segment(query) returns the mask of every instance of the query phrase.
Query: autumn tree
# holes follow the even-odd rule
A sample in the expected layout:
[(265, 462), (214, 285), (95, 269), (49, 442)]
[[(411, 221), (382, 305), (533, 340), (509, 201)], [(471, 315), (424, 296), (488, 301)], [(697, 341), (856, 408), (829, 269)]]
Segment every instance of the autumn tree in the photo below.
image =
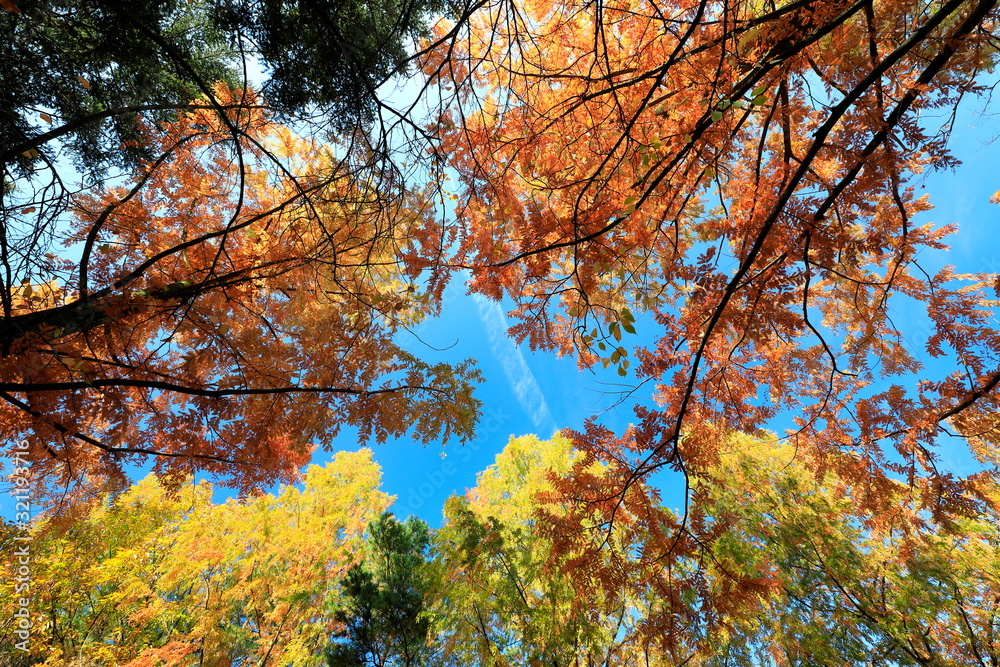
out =
[[(124, 467), (148, 455), (156, 456), (154, 469), (167, 486), (175, 485), (195, 468), (227, 476), (229, 484), (245, 489), (277, 479), (293, 480), (316, 446), (327, 446), (343, 425), (357, 426), (362, 438), (381, 441), (407, 432), (424, 441), (470, 435), (478, 405), (470, 392), (477, 373), (468, 363), (427, 365), (393, 342), (393, 333), (435, 311), (437, 301), (422, 288), (421, 269), (438, 249), (440, 231), (422, 194), (383, 182), (378, 190), (356, 178), (350, 167), (353, 146), (325, 145), (298, 137), (272, 121), (249, 92), (218, 88), (215, 94), (229, 110), (223, 114), (209, 105), (181, 116), (161, 130), (147, 126), (145, 142), (156, 155), (132, 180), (113, 188), (83, 193), (73, 200), (73, 228), (61, 239), (75, 248), (73, 261), (52, 254), (43, 261), (42, 275), (21, 274), (15, 287), (0, 294), (4, 313), (0, 328), (0, 393), (4, 440), (28, 439), (34, 479), (53, 488), (79, 482), (125, 484)], [(15, 278), (8, 264), (7, 284)]]
[[(853, 485), (832, 473), (819, 483), (791, 446), (770, 439), (733, 435), (727, 438), (714, 473), (697, 481), (694, 492), (700, 508), (692, 518), (692, 535), (712, 536), (689, 569), (701, 571), (703, 594), (687, 597), (686, 603), (698, 611), (676, 636), (687, 643), (693, 665), (991, 665), (998, 659), (996, 630), (998, 587), (993, 575), (1000, 560), (997, 510), (993, 509), (946, 525), (937, 524), (915, 504), (907, 484), (897, 483), (888, 495), (895, 509), (877, 517), (856, 514), (852, 502)], [(996, 503), (996, 480), (984, 484), (984, 494)]]
[[(361, 545), (366, 526), (380, 516), (392, 499), (378, 489), (380, 474), (369, 450), (338, 453), (328, 465), (309, 467), (303, 488), (284, 487), (278, 493), (215, 504), (209, 483), (186, 486), (174, 494), (149, 477), (115, 498), (104, 497), (79, 510), (78, 520), (68, 527), (44, 521), (32, 529), (33, 564), (31, 657), (50, 667), (86, 664), (138, 667), (165, 664), (222, 667), (250, 663), (266, 667), (315, 667), (335, 625), (333, 618), (317, 611), (335, 603), (337, 580), (343, 576)], [(1, 597), (5, 609), (12, 604), (12, 588), (5, 584)]]
[[(683, 2), (499, 2), (486, 4), (466, 23), (438, 31), (423, 67), (454, 99), (433, 125), (449, 164), (460, 175), (455, 266), (472, 269), (472, 289), (494, 299), (513, 298), (514, 335), (538, 348), (576, 355), (583, 367), (602, 363), (624, 377), (623, 396), (636, 404), (637, 425), (622, 437), (592, 423), (574, 436), (585, 467), (598, 460), (611, 467), (600, 479), (582, 474), (563, 490), (588, 506), (565, 521), (565, 533), (581, 535), (580, 526), (605, 527), (630, 514), (653, 526), (665, 522), (658, 510), (629, 504), (628, 488), (658, 470), (706, 471), (717, 457), (719, 432), (754, 431), (782, 414), (795, 421), (790, 437), (814, 471), (832, 470), (853, 481), (856, 505), (876, 512), (886, 508), (894, 475), (910, 481), (912, 493), (935, 515), (989, 502), (975, 479), (959, 481), (938, 468), (938, 438), (960, 437), (985, 466), (994, 471), (1000, 332), (994, 324), (997, 276), (947, 268), (927, 274), (917, 260), (921, 250), (943, 248), (952, 229), (914, 221), (931, 204), (913, 188), (920, 171), (956, 164), (946, 145), (951, 124), (934, 125), (931, 111), (949, 118), (959, 100), (989, 88), (995, 60), (994, 0), (931, 3), (810, 0), (781, 3), (734, 0)], [(927, 315), (930, 332), (919, 339), (891, 314), (904, 301)], [(938, 378), (924, 374), (914, 349), (954, 360), (955, 372)], [(675, 536), (668, 531), (661, 549), (668, 551)]]
[[(76, 194), (97, 181), (144, 183), (152, 166), (163, 168), (195, 144), (168, 146), (151, 138), (155, 134), (178, 136), (175, 118), (212, 109), (220, 119), (212, 125), (213, 142), (231, 141), (229, 175), (239, 174), (244, 165), (254, 163), (290, 184), (300, 175), (253, 132), (235, 118), (260, 117), (262, 107), (296, 122), (300, 131), (339, 140), (340, 175), (352, 174), (367, 185), (364, 216), (388, 218), (375, 224), (382, 230), (393, 226), (402, 181), (390, 158), (384, 114), (401, 123), (406, 115), (388, 109), (375, 90), (408, 68), (408, 48), (445, 7), (441, 2), (419, 0), (323, 3), (307, 1), (279, 4), (238, 0), (157, 1), (119, 2), (115, 0), (11, 0), (0, 3), (0, 53), (5, 66), (0, 74), (0, 300), (7, 334), (0, 335), (3, 358), (11, 356), (11, 338), (28, 332), (11, 319), (22, 309), (15, 302), (26, 285), (45, 283), (53, 277), (52, 254), (76, 260), (74, 251), (62, 254)], [(217, 94), (217, 82), (225, 82), (225, 89), (244, 88), (260, 65), (266, 70), (262, 95)], [(246, 178), (229, 183), (230, 201), (238, 208)], [(22, 409), (32, 403), (19, 396)]]
[[(650, 601), (639, 593), (641, 577), (631, 580), (624, 571), (612, 580), (596, 581), (594, 574), (608, 571), (608, 551), (591, 555), (602, 560), (604, 567), (580, 557), (583, 553), (559, 549), (544, 525), (545, 513), (560, 513), (567, 505), (554, 496), (553, 478), (567, 475), (580, 456), (568, 438), (558, 434), (548, 441), (532, 436), (513, 437), (491, 466), (477, 476), (477, 485), (463, 497), (451, 497), (445, 504), (445, 524), (434, 534), (433, 603), (435, 630), (447, 654), (460, 665), (559, 665), (656, 664), (656, 655), (635, 638)], [(641, 544), (621, 542), (616, 535), (610, 550), (631, 551)]]
[[(879, 517), (856, 513), (851, 482), (832, 473), (819, 482), (793, 447), (769, 435), (726, 434), (720, 438), (718, 459), (712, 469), (692, 476), (692, 507), (679, 537), (680, 512), (657, 501), (653, 490), (636, 483), (630, 493), (643, 492), (677, 523), (654, 525), (623, 513), (603, 543), (580, 549), (552, 525), (575, 501), (558, 493), (556, 481), (569, 475), (584, 454), (562, 435), (546, 441), (530, 436), (513, 439), (464, 498), (449, 499), (445, 525), (435, 533), (433, 612), (444, 650), (461, 664), (630, 665), (872, 665), (987, 665), (996, 660), (998, 518), (995, 508), (946, 526), (935, 523), (911, 496), (907, 484), (895, 484), (889, 496), (896, 509)], [(590, 466), (597, 479), (611, 468), (595, 461)], [(664, 531), (675, 537), (668, 552), (661, 551)], [(982, 491), (995, 500), (996, 484), (993, 480)]]

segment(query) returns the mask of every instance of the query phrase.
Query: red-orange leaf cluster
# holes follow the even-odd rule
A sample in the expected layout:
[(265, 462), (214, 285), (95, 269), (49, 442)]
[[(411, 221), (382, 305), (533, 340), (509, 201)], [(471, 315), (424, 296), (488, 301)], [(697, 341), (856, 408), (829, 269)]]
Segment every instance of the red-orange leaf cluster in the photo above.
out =
[[(651, 403), (636, 409), (641, 422), (622, 439), (594, 427), (577, 436), (576, 445), (614, 469), (586, 491), (598, 526), (643, 508), (630, 506), (628, 487), (663, 466), (688, 472), (708, 469), (718, 456), (718, 429), (752, 432), (782, 415), (795, 424), (791, 437), (817, 474), (832, 468), (854, 484), (857, 503), (872, 510), (885, 504), (890, 475), (913, 480), (913, 492), (933, 511), (980, 501), (976, 478), (958, 482), (936, 470), (936, 439), (957, 430), (988, 467), (996, 457), (978, 443), (995, 438), (1000, 378), (1000, 332), (995, 322), (995, 275), (926, 274), (916, 259), (924, 248), (941, 248), (951, 230), (913, 222), (930, 204), (911, 183), (923, 169), (954, 164), (944, 145), (947, 132), (928, 126), (927, 111), (953, 107), (964, 95), (982, 88), (980, 76), (996, 62), (988, 40), (996, 20), (995, 0), (943, 2), (808, 0), (779, 4), (740, 0), (653, 3), (618, 0), (590, 5), (574, 2), (487, 3), (470, 21), (440, 38), (425, 60), (425, 72), (456, 90), (456, 104), (435, 127), (464, 185), (458, 209), (460, 244), (452, 262), (473, 269), (473, 290), (516, 301), (514, 333), (535, 347), (577, 354), (582, 365), (617, 364), (619, 375), (655, 385)], [(925, 347), (932, 355), (951, 354), (957, 371), (939, 381), (918, 383), (913, 376), (922, 366), (912, 350)], [(933, 332), (918, 341), (891, 316), (897, 306), (925, 312)]]
[(147, 454), (156, 454), (155, 471), (170, 484), (197, 468), (225, 475), (240, 489), (295, 477), (316, 446), (327, 445), (343, 425), (357, 426), (363, 438), (379, 440), (409, 432), (426, 441), (448, 432), (467, 438), (475, 421), (477, 405), (470, 392), (476, 374), (469, 364), (428, 365), (397, 347), (392, 334), (436, 309), (435, 301), (418, 288), (419, 271), (404, 264), (403, 257), (420, 253), (419, 237), (434, 230), (424, 199), (391, 182), (375, 187), (359, 183), (330, 147), (303, 139), (271, 121), (251, 93), (216, 88), (218, 109), (207, 104), (160, 129), (147, 127), (144, 139), (153, 158), (128, 184), (75, 198), (73, 232), (65, 241), (79, 253), (80, 261), (50, 260), (51, 280), (40, 283), (27, 280), (7, 297), (0, 329), (0, 432), (7, 442), (28, 439), (33, 475), (53, 486), (108, 479), (121, 486), (124, 466)]

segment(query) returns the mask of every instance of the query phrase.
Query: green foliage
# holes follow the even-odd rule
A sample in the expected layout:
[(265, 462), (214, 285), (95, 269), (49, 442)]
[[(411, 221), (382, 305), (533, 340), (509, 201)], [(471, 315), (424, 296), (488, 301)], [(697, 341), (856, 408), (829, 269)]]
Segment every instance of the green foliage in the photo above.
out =
[(334, 612), (334, 618), (344, 625), (346, 640), (333, 643), (328, 649), (327, 658), (330, 667), (360, 667), (364, 665), (414, 667), (428, 664), (432, 652), (428, 644), (429, 621), (424, 612), (424, 599), (427, 587), (424, 566), (430, 539), (427, 525), (413, 516), (400, 523), (389, 512), (369, 525), (368, 558), (350, 568), (341, 583), (344, 605)]
[(283, 3), (266, 0), (217, 0), (215, 10), (218, 21), (232, 35), (246, 38), (270, 70), (271, 79), (262, 91), (269, 102), (281, 111), (292, 111), (315, 105), (325, 109), (338, 131), (349, 131), (359, 122), (370, 120), (376, 111), (375, 89), (403, 66), (407, 58), (407, 41), (427, 34), (426, 18), (442, 11), (445, 4), (440, 0), (352, 0), (329, 2), (322, 0), (299, 0)]
[(293, 3), (244, 0), (62, 0), (17, 0), (18, 12), (0, 10), (0, 137), (0, 145), (22, 174), (56, 156), (52, 148), (27, 146), (27, 141), (54, 130), (66, 129), (66, 143), (82, 172), (98, 177), (110, 166), (125, 166), (144, 156), (136, 120), (139, 110), (162, 122), (176, 116), (172, 108), (206, 96), (218, 80), (236, 88), (245, 86), (244, 70), (257, 55), (271, 75), (263, 90), (267, 103), (288, 114), (319, 106), (337, 132), (346, 132), (373, 118), (376, 107), (375, 89), (404, 65), (408, 41), (427, 34), (426, 18), (443, 10), (441, 0), (392, 0), (337, 2), (302, 0)]
[[(234, 85), (239, 81), (233, 52), (225, 36), (209, 18), (205, 0), (140, 0), (127, 2), (75, 0), (18, 0), (19, 13), (0, 11), (0, 144), (5, 150), (20, 145), (28, 139), (64, 125), (80, 125), (66, 140), (81, 170), (94, 176), (108, 165), (121, 166), (143, 154), (136, 146), (123, 150), (122, 142), (135, 142), (139, 137), (134, 108), (139, 105), (181, 105), (203, 95), (199, 80), (209, 86), (220, 79)], [(26, 169), (34, 162), (54, 158), (54, 154), (43, 147), (40, 154), (15, 156), (20, 169)], [(90, 117), (117, 110), (106, 119), (86, 121)], [(164, 110), (159, 117), (172, 119), (176, 113)]]

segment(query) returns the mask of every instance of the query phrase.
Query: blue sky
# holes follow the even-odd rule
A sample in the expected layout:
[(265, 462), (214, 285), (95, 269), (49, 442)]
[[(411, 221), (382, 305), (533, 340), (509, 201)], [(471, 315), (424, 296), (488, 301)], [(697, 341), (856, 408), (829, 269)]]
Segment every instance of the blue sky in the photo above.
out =
[[(399, 340), (409, 350), (429, 361), (475, 358), (485, 378), (477, 393), (484, 406), (476, 439), (468, 443), (426, 447), (408, 440), (397, 440), (372, 447), (375, 458), (383, 467), (383, 490), (398, 497), (392, 510), (400, 516), (416, 515), (434, 526), (439, 525), (445, 499), (476, 485), (476, 475), (490, 465), (511, 437), (532, 433), (547, 439), (560, 427), (580, 427), (588, 416), (600, 414), (605, 424), (622, 431), (632, 416), (630, 408), (607, 409), (615, 401), (602, 382), (610, 379), (576, 367), (575, 360), (546, 353), (536, 353), (516, 344), (506, 333), (508, 322), (504, 306), (478, 295), (469, 296), (460, 282), (454, 282), (446, 289), (443, 315), (417, 326), (412, 334), (403, 334)], [(342, 448), (353, 449), (348, 442), (340, 442)]]

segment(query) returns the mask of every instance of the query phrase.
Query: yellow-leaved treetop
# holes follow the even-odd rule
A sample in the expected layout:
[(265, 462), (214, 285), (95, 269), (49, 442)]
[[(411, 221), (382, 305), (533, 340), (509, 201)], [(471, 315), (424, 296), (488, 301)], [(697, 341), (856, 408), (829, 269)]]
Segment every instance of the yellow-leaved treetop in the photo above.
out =
[[(990, 665), (999, 655), (996, 629), (1000, 565), (1000, 521), (994, 508), (947, 525), (936, 524), (911, 496), (907, 484), (893, 482), (889, 497), (895, 508), (875, 518), (856, 512), (851, 481), (831, 473), (819, 482), (793, 447), (768, 435), (719, 434), (718, 459), (710, 470), (691, 475), (691, 503), (688, 513), (662, 506), (650, 484), (636, 482), (630, 490), (658, 508), (661, 523), (640, 519), (620, 505), (614, 521), (588, 527), (582, 537), (567, 535), (559, 524), (580, 498), (555, 484), (586, 457), (564, 436), (545, 441), (529, 436), (513, 439), (464, 498), (453, 497), (446, 505), (444, 526), (436, 532), (434, 612), (438, 637), (446, 653), (461, 664), (520, 665), (580, 664), (721, 667), (734, 665), (871, 665)], [(596, 480), (606, 473), (607, 465), (587, 464)], [(997, 484), (984, 484), (984, 494), (997, 503)]]
[[(322, 610), (336, 599), (338, 582), (352, 562), (368, 523), (383, 513), (392, 499), (379, 490), (380, 470), (368, 449), (339, 453), (325, 466), (309, 466), (302, 491), (290, 486), (278, 492), (215, 504), (210, 484), (183, 485), (172, 494), (150, 476), (115, 498), (103, 497), (76, 511), (76, 520), (69, 526), (42, 522), (32, 529), (31, 636), (28, 646), (44, 667), (72, 667), (80, 664), (125, 667), (158, 667), (165, 664), (221, 667), (250, 664), (266, 667), (316, 667), (336, 625)], [(18, 596), (6, 585), (2, 591), (5, 618), (12, 619)], [(16, 568), (16, 561), (7, 560), (6, 568)]]
[[(451, 497), (445, 505), (445, 524), (434, 536), (436, 556), (431, 565), (437, 581), (433, 605), (444, 652), (461, 664), (510, 665), (618, 664), (621, 660), (641, 659), (644, 651), (633, 642), (644, 606), (624, 580), (598, 582), (594, 577), (607, 570), (607, 564), (587, 563), (580, 552), (560, 550), (539, 523), (547, 513), (559, 513), (566, 503), (553, 496), (553, 479), (567, 474), (581, 457), (567, 437), (557, 434), (547, 441), (531, 435), (511, 439), (494, 464), (478, 475), (477, 485), (463, 497)], [(633, 549), (616, 535), (596, 557), (607, 560), (609, 552)]]

